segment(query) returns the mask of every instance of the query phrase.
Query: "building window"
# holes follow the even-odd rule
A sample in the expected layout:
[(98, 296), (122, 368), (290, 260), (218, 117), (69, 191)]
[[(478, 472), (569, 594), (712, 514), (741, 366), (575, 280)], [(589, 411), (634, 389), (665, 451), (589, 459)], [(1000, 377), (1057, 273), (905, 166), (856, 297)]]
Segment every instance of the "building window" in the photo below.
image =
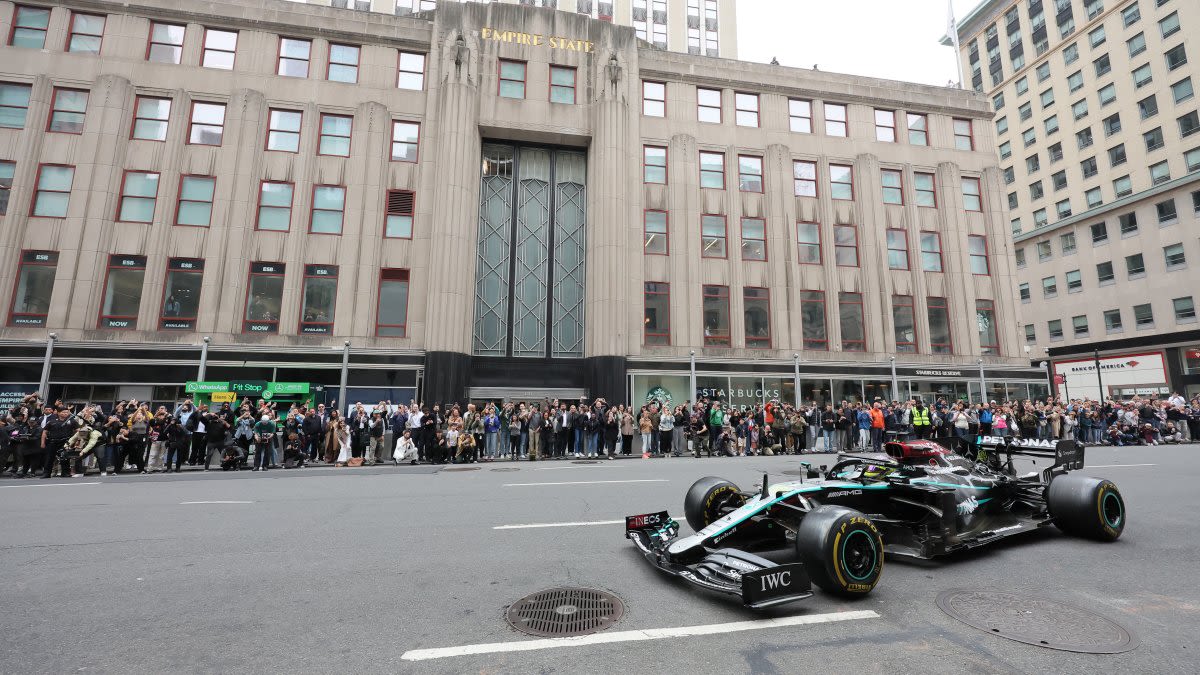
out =
[(1031, 324), (1026, 324), (1024, 327), (1025, 335), (1025, 339), (1027, 343), (1032, 344), (1036, 342), (1036, 329), (1035, 325)]
[(170, 99), (163, 98), (139, 97), (135, 101), (135, 117), (133, 123), (131, 135), (133, 139), (160, 141), (166, 141), (168, 121), (172, 103)]
[(883, 142), (896, 142), (896, 115), (894, 111), (876, 109), (874, 112), (876, 135), (877, 140)]
[(412, 239), (413, 234), (413, 225), (415, 193), (407, 190), (387, 190), (385, 208), (386, 208), (384, 238), (392, 238)]
[(247, 296), (243, 327), (244, 333), (278, 333), (284, 283), (285, 265), (280, 263), (251, 262), (247, 287)]
[(1195, 306), (1192, 296), (1172, 299), (1176, 321), (1181, 323), (1186, 322), (1194, 322), (1196, 318)]
[(739, 155), (738, 159), (739, 167), (739, 190), (743, 192), (750, 192), (763, 193), (763, 161), (762, 157)]
[(1099, 285), (1105, 285), (1115, 281), (1115, 274), (1112, 262), (1108, 261), (1106, 262), (1098, 263), (1096, 266), (1098, 282)]
[(1048, 333), (1051, 341), (1063, 340), (1063, 329), (1061, 320), (1056, 319), (1048, 322)]
[[(1166, 52), (1165, 57), (1168, 71), (1172, 71), (1186, 64), (1187, 62), (1187, 57), (1184, 45), (1180, 44)], [(1146, 69), (1150, 68), (1147, 64)]]
[(916, 353), (917, 345), (913, 299), (911, 295), (892, 295), (892, 302), (894, 335), (896, 346), (896, 351), (902, 353)]
[(234, 66), (238, 36), (238, 32), (224, 31), (206, 28), (204, 34), (204, 43), (201, 62), (202, 67), (228, 70), (232, 70)]
[(407, 329), (407, 310), (409, 294), (409, 269), (381, 269), (376, 324), (376, 335), (380, 337), (406, 337)]
[(1127, 40), (1127, 45), (1130, 59), (1131, 58), (1135, 57), (1146, 50), (1146, 43), (1144, 33), (1139, 33), (1133, 37)]
[(347, 116), (322, 114), (321, 119), (318, 154), (322, 155), (348, 157), (350, 153), (353, 117)]
[(152, 223), (155, 209), (159, 179), (159, 173), (127, 171), (124, 173), (117, 217), (118, 222)]
[(32, 86), (12, 83), (0, 82), (0, 128), (7, 128), (20, 129), (24, 128), (26, 118), (29, 106)]
[(39, 166), (36, 188), (31, 210), (31, 216), (53, 218), (65, 218), (67, 214), (74, 171), (73, 166), (43, 164)]
[(719, 215), (701, 215), (702, 223), (702, 258), (727, 258), (727, 237), (725, 216)]
[(498, 94), (502, 97), (521, 99), (525, 99), (526, 79), (526, 63), (521, 61), (499, 60), (499, 75)]
[[(947, 300), (943, 297), (928, 297), (927, 302), (927, 315), (930, 334), (931, 352), (935, 354), (953, 354), (953, 345), (949, 317)], [(910, 351), (915, 351), (915, 347)]]
[(794, 193), (796, 196), (817, 197), (816, 163), (809, 161), (793, 161), (794, 179)]
[(1056, 203), (1056, 211), (1058, 218), (1062, 219), (1070, 216), (1072, 212), (1069, 199), (1063, 200)]
[(1185, 169), (1188, 173), (1200, 171), (1200, 148), (1195, 148), (1184, 153)]
[(1022, 303), (1027, 303), (1031, 301), (1031, 292), (1029, 283), (1021, 283), (1018, 288), (1019, 292), (1019, 298)]
[(769, 289), (757, 287), (744, 287), (743, 292), (743, 303), (745, 342), (746, 348), (757, 349), (770, 349), (772, 345), (770, 322), (771, 318)]
[(667, 184), (667, 149), (664, 147), (652, 146), (644, 146), (644, 183), (657, 184)]
[(1044, 128), (1047, 135), (1048, 136), (1058, 132), (1060, 127), (1058, 122), (1057, 115), (1053, 115), (1044, 120)]
[(1115, 196), (1119, 198), (1126, 196), (1132, 193), (1132, 185), (1130, 175), (1124, 175), (1114, 180), (1113, 185)]
[(571, 105), (575, 104), (576, 68), (553, 65), (550, 68), (550, 102)]
[(8, 42), (10, 46), (33, 49), (44, 49), (50, 15), (50, 8), (16, 6), (13, 19), (12, 31)]
[(900, 170), (882, 169), (881, 172), (882, 194), (883, 202), (887, 204), (903, 205), (902, 173)]
[(1186, 267), (1186, 258), (1184, 248), (1182, 243), (1177, 243), (1163, 248), (1164, 257), (1167, 269), (1172, 270)]
[(1165, 146), (1165, 139), (1160, 126), (1156, 128), (1144, 133), (1143, 138), (1146, 146), (1147, 152), (1151, 152)]
[(89, 95), (87, 90), (63, 89), (57, 87), (54, 91), (50, 117), (47, 130), (51, 132), (74, 134), (82, 134)]
[(1131, 255), (1125, 257), (1125, 261), (1127, 270), (1127, 274), (1129, 278), (1139, 278), (1144, 275), (1145, 271), (1143, 255), (1139, 253)]
[(171, 64), (179, 64), (181, 60), (182, 48), (185, 32), (185, 26), (180, 25), (152, 22), (149, 36), (146, 60), (151, 62)]
[(943, 265), (940, 236), (939, 232), (923, 231), (920, 234), (920, 254), (922, 270), (928, 272), (943, 272)]
[(996, 127), (997, 134), (1004, 134), (1008, 131), (1009, 127), (1008, 122), (1006, 116), (997, 119), (995, 123)]
[(922, 207), (936, 208), (937, 204), (935, 177), (933, 173), (914, 173), (914, 181), (917, 206)]
[(1113, 310), (1108, 310), (1103, 313), (1107, 333), (1112, 333), (1121, 332), (1123, 329), (1123, 325), (1120, 309), (1111, 309)]
[(1153, 312), (1151, 304), (1147, 303), (1133, 306), (1133, 311), (1135, 318), (1135, 326), (1139, 329), (1153, 326), (1154, 322)]
[(1051, 243), (1047, 240), (1037, 242), (1036, 247), (1037, 249), (1039, 262), (1047, 260), (1052, 257), (1052, 248)]
[(909, 270), (909, 262), (907, 244), (907, 231), (899, 229), (888, 229), (886, 232), (886, 238), (888, 253), (888, 261), (889, 269), (898, 270)]
[(842, 342), (842, 350), (850, 352), (862, 352), (866, 350), (864, 310), (862, 294), (851, 292), (842, 292), (838, 293), (840, 323)]
[(1066, 272), (1065, 277), (1067, 285), (1068, 293), (1074, 293), (1082, 290), (1082, 276), (1080, 270), (1073, 270)]
[(290, 218), (293, 199), (293, 187), (291, 183), (268, 181), (261, 181), (256, 226), (256, 230), (279, 231), (288, 231), (290, 227)]
[(643, 95), (643, 115), (655, 117), (665, 117), (665, 95), (666, 85), (660, 82), (642, 81)]
[(15, 171), (15, 162), (0, 160), (0, 215), (6, 215), (10, 198)]
[(71, 13), (70, 31), (67, 48), (67, 52), (92, 54), (99, 55), (106, 21), (106, 16), (77, 13)]
[(1076, 240), (1074, 232), (1069, 232), (1060, 235), (1060, 245), (1063, 256), (1075, 253), (1076, 249)]
[(730, 325), (729, 292), (727, 286), (713, 285), (703, 285), (703, 316), (704, 346), (727, 347), (731, 346), (730, 337)]
[(414, 122), (400, 121), (393, 120), (393, 126), (391, 148), (391, 161), (412, 162), (417, 162), (418, 157), (420, 124)]
[(909, 142), (911, 145), (928, 146), (928, 123), (926, 114), (907, 113), (907, 122)]
[(1077, 71), (1068, 76), (1068, 85), (1070, 93), (1074, 93), (1083, 87), (1084, 81), (1082, 71)]
[(1106, 36), (1104, 26), (1102, 25), (1089, 32), (1089, 43), (1092, 48), (1095, 48), (1102, 44), (1106, 41)]
[(166, 280), (164, 285), (159, 325), (160, 330), (194, 330), (199, 312), (199, 303), (203, 278), (204, 260), (187, 258), (169, 258), (167, 262)]
[(670, 329), (670, 284), (662, 282), (645, 282), (644, 287), (644, 345), (661, 345), (665, 346), (671, 344)]
[(1045, 208), (1040, 208), (1035, 210), (1033, 215), (1035, 228), (1042, 227), (1048, 223), (1047, 213)]
[(414, 90), (418, 91), (423, 90), (426, 60), (426, 54), (401, 51), (398, 57), (398, 68), (397, 87), (401, 89)]
[(719, 124), (722, 120), (721, 107), (721, 91), (712, 89), (697, 88), (697, 109), (698, 121), (702, 122)]
[(175, 220), (175, 225), (186, 226), (209, 227), (211, 223), (211, 218), (215, 189), (215, 178), (202, 176), (182, 176), (180, 184), (180, 191)]
[(327, 80), (346, 83), (357, 83), (361, 50), (358, 46), (329, 43), (329, 61), (327, 71)]
[(800, 291), (803, 348), (811, 350), (828, 350), (828, 343), (826, 324), (825, 297), (823, 291)]
[(1149, 63), (1137, 68), (1131, 73), (1135, 84), (1135, 88), (1140, 88), (1152, 82), (1152, 71)]
[(990, 275), (986, 237), (978, 235), (970, 235), (968, 238), (968, 247), (970, 259), (970, 268), (973, 275)]
[(1055, 173), (1051, 176), (1052, 184), (1055, 191), (1060, 191), (1066, 188), (1068, 183), (1065, 170), (1062, 170)]
[(986, 355), (996, 356), (1000, 355), (1000, 349), (994, 304), (992, 300), (978, 299), (976, 303), (976, 320), (981, 348), (981, 355)]
[(109, 255), (98, 323), (98, 328), (129, 330), (136, 329), (142, 291), (144, 283), (146, 260), (146, 256)]
[(767, 247), (765, 227), (765, 220), (758, 218), (741, 218), (741, 255), (743, 261), (767, 261)]
[(970, 151), (974, 151), (974, 144), (972, 124), (971, 120), (955, 118), (953, 122), (955, 145), (956, 149), (961, 150)]
[(1086, 315), (1080, 315), (1072, 317), (1073, 337), (1086, 337), (1089, 332), (1088, 321)]
[(700, 151), (700, 188), (724, 189), (724, 153)]
[(735, 121), (737, 126), (759, 127), (759, 97), (757, 94), (735, 93)]
[(312, 265), (305, 265), (302, 283), (302, 303), (299, 330), (300, 334), (330, 334), (333, 330), (338, 270), (338, 266)]
[(313, 187), (313, 195), (310, 218), (310, 233), (319, 234), (341, 234), (342, 230), (345, 205), (345, 187), (339, 186), (317, 185)]
[(980, 178), (962, 178), (961, 182), (964, 201), (964, 209), (968, 211), (981, 212), (981, 201)]
[(225, 104), (193, 102), (189, 127), (189, 144), (221, 146), (222, 142), (226, 108)]
[(818, 265), (822, 263), (819, 224), (810, 222), (797, 222), (798, 262), (802, 264), (811, 264)]
[[(855, 225), (834, 225), (835, 265), (842, 267), (859, 267), (857, 229)], [(818, 264), (820, 261), (820, 255), (818, 251)], [(819, 240), (817, 244), (819, 249)]]
[(830, 103), (826, 102), (823, 107), (825, 122), (825, 132), (827, 136), (844, 137), (848, 136), (847, 115), (847, 107), (843, 104)]
[(1156, 212), (1160, 225), (1168, 225), (1177, 222), (1177, 209), (1173, 199), (1170, 199), (1156, 204)]
[(45, 327), (51, 300), (58, 257), (58, 252), (25, 250), (21, 252), (9, 317), (9, 325), (21, 327)]
[(851, 166), (845, 165), (829, 164), (829, 170), (831, 189), (831, 197), (835, 200), (854, 200), (853, 171)]
[(1087, 116), (1088, 114), (1088, 103), (1086, 99), (1081, 99), (1072, 105), (1072, 109), (1073, 119), (1077, 121)]
[(1128, 27), (1138, 22), (1141, 19), (1139, 6), (1136, 1), (1123, 9), (1121, 13), (1123, 19), (1124, 27)]
[(789, 99), (789, 118), (790, 128), (792, 132), (801, 133), (812, 133), (812, 105), (811, 101), (795, 99)]
[(295, 111), (271, 109), (269, 113), (269, 121), (266, 150), (298, 153), (302, 118), (302, 111)]
[(1151, 182), (1154, 186), (1166, 182), (1170, 179), (1170, 171), (1168, 162), (1164, 160), (1154, 164), (1149, 167)]
[[(1162, 38), (1167, 38), (1180, 30), (1180, 22), (1177, 11), (1158, 21)], [(1160, 0), (1158, 3), (1160, 6), (1165, 3)]]
[(1049, 299), (1057, 296), (1057, 280), (1056, 276), (1042, 278), (1043, 293), (1043, 297)]
[(304, 78), (308, 78), (312, 42), (308, 40), (279, 38), (277, 74), (281, 76)]
[(645, 210), (644, 215), (644, 255), (669, 255), (669, 223), (667, 211), (658, 210)]

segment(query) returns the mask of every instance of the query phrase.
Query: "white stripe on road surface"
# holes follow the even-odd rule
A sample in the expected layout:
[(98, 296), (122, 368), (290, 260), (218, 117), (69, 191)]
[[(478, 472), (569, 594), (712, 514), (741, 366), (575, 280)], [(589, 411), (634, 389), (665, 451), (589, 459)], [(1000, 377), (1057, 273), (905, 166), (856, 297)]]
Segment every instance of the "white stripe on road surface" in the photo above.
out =
[(621, 468), (621, 465), (616, 463), (601, 463), (601, 464), (566, 466), (540, 467), (533, 469), (539, 471), (573, 469), (585, 469), (608, 468)]
[(102, 482), (97, 481), (93, 482), (82, 482), (38, 484), (16, 485), (10, 485), (0, 486), (0, 489), (9, 488), (23, 488), (44, 487), (67, 486), (90, 485), (98, 485)]
[(469, 645), (454, 647), (410, 650), (402, 654), (401, 659), (408, 661), (418, 661), (471, 655), (528, 651), (568, 647), (720, 634), (763, 629), (877, 618), (878, 614), (871, 610), (862, 610), (832, 613), (682, 627), (623, 631), (562, 638), (555, 638)]
[(610, 520), (606, 521), (594, 521), (551, 523), (505, 525), (492, 527), (496, 530), (523, 529), (540, 528), (571, 527), (578, 526), (605, 525), (620, 524), (626, 522), (623, 520)]
[(1157, 464), (1150, 463), (1148, 464), (1125, 464), (1103, 465), (1086, 465), (1085, 467), (1086, 469), (1097, 468), (1109, 468), (1132, 467), (1157, 466)]
[(514, 486), (546, 486), (569, 485), (609, 484), (618, 483), (640, 483), (663, 482), (669, 482), (669, 479), (635, 479), (633, 480), (617, 480), (595, 481), (554, 482), (530, 483), (508, 484), (503, 485), (507, 487)]
[(188, 501), (186, 502), (181, 502), (180, 505), (212, 504), (251, 504), (255, 502), (251, 501)]

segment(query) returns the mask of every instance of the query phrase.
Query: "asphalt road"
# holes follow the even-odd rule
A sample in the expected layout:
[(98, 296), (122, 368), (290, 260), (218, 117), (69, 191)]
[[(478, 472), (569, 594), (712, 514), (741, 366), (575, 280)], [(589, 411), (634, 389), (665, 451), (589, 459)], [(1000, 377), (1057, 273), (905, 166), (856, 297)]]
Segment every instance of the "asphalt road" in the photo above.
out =
[[(1200, 553), (1195, 520), (1200, 508), (1200, 445), (1088, 450), (1086, 473), (1115, 480), (1128, 503), (1129, 523), (1122, 540), (1108, 545), (1068, 538), (1051, 528), (936, 565), (888, 561), (880, 584), (868, 598), (850, 603), (824, 594), (767, 612), (750, 612), (731, 599), (697, 592), (654, 571), (624, 539), (622, 524), (506, 529), (496, 526), (621, 520), (624, 515), (668, 508), (682, 521), (682, 494), (701, 475), (722, 475), (746, 487), (797, 466), (796, 457), (632, 460), (585, 464), (555, 462), (484, 465), (474, 471), (447, 471), (432, 467), (302, 470), (47, 480), (0, 480), (0, 673), (340, 672), (345, 673), (645, 673), (1016, 672), (1035, 673), (1196, 672), (1200, 661), (1200, 589), (1194, 581)], [(535, 640), (506, 626), (505, 607), (526, 594), (558, 586), (584, 586), (611, 591), (624, 600), (627, 611), (610, 633), (799, 617), (879, 616), (834, 622), (776, 626), (738, 632), (409, 660), (421, 650)], [(939, 591), (955, 588), (1009, 591), (1071, 603), (1109, 616), (1137, 634), (1142, 646), (1119, 655), (1076, 654), (1030, 646), (976, 631), (945, 615), (934, 603)]]

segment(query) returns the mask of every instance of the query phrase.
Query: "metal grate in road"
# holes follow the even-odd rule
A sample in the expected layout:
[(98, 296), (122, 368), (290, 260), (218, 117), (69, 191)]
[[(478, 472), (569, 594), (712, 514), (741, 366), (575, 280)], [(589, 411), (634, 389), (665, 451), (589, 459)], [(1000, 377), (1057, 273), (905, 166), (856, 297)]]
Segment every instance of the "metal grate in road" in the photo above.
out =
[(611, 593), (585, 588), (562, 587), (542, 591), (522, 598), (511, 605), (506, 612), (506, 620), (514, 629), (527, 634), (542, 637), (564, 637), (586, 635), (604, 630), (619, 620), (623, 614), (624, 608), (620, 599)]
[(1081, 653), (1110, 654), (1134, 650), (1141, 641), (1127, 629), (1106, 617), (1086, 609), (1046, 599), (1008, 593), (958, 589), (943, 592), (937, 596), (938, 607), (954, 618), (979, 630), (1015, 641), (1046, 648)]

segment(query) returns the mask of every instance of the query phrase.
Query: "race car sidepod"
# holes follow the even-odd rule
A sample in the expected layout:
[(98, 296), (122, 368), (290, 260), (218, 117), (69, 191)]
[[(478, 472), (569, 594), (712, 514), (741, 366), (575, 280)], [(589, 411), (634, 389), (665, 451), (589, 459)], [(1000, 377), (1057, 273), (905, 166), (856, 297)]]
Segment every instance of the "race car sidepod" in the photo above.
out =
[[(648, 561), (660, 570), (702, 588), (740, 597), (744, 605), (753, 609), (761, 609), (812, 597), (811, 583), (803, 563), (776, 564), (766, 559), (740, 550), (727, 548), (709, 549), (702, 545), (703, 538), (696, 535), (683, 539), (678, 538), (679, 526), (666, 511), (656, 513), (628, 516), (626, 520), (626, 537), (632, 540)], [(688, 545), (687, 539), (694, 539), (694, 545)]]

